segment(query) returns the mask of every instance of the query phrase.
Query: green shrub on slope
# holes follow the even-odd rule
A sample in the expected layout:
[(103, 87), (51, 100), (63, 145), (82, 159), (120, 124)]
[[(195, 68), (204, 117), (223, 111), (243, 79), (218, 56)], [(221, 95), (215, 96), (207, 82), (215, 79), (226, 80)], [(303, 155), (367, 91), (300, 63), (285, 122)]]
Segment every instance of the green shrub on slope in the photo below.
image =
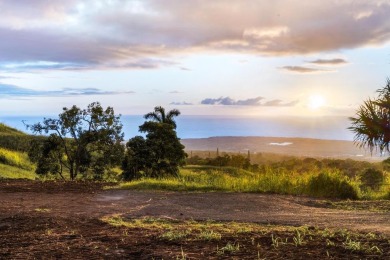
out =
[(334, 174), (326, 172), (323, 172), (319, 174), (311, 177), (308, 183), (308, 194), (312, 196), (321, 197), (333, 198), (350, 199), (358, 199), (358, 189), (351, 184), (347, 179), (339, 174)]

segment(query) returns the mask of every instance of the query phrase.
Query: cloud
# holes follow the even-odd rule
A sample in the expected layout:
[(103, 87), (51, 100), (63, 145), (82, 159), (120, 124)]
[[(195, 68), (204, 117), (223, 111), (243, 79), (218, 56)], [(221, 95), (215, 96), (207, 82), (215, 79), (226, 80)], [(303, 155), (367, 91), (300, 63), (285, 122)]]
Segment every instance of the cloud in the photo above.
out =
[(237, 100), (239, 101), (234, 100), (229, 97), (222, 97), (215, 99), (211, 98), (207, 98), (201, 101), (201, 104), (206, 105), (232, 105), (251, 106), (255, 106), (260, 105), (260, 100), (264, 98), (260, 97), (258, 97), (245, 100)]
[(329, 70), (320, 69), (316, 68), (312, 68), (301, 66), (285, 66), (280, 68), (280, 69), (285, 70), (290, 72), (299, 73), (308, 73), (325, 72), (332, 72)]
[(136, 92), (130, 91), (103, 91), (99, 89), (95, 88), (65, 88), (60, 90), (48, 91), (39, 91), (20, 87), (13, 85), (0, 83), (0, 98), (5, 97), (23, 97), (46, 96), (77, 96), (100, 95), (107, 95), (128, 94), (132, 94)]
[(0, 83), (0, 97), (9, 96), (30, 96), (39, 95), (37, 94), (40, 92), (29, 89), (22, 88), (17, 86), (8, 84), (4, 84)]
[(236, 105), (249, 106), (253, 106), (260, 105), (260, 101), (264, 98), (262, 97), (255, 97), (257, 98), (252, 98), (244, 100), (239, 100), (234, 104)]
[(16, 79), (19, 77), (7, 76), (1, 76), (0, 74), (0, 80), (3, 79)]
[(168, 92), (171, 94), (182, 94), (183, 92), (175, 90)]
[(309, 61), (309, 63), (321, 65), (340, 65), (348, 63), (346, 60), (340, 58), (337, 58), (333, 59), (319, 59), (311, 61)]
[(135, 60), (124, 63), (114, 63), (100, 64), (88, 63), (90, 64), (82, 63), (53, 62), (39, 61), (34, 62), (14, 63), (6, 63), (0, 64), (0, 71), (15, 72), (42, 71), (45, 70), (73, 70), (71, 71), (98, 69), (156, 69), (165, 66), (171, 66), (177, 63), (165, 60), (151, 59), (141, 59), (139, 60)]
[(274, 106), (283, 107), (288, 107), (297, 105), (299, 102), (299, 100), (292, 101), (287, 103), (285, 103), (281, 100), (277, 99), (269, 101), (268, 101), (263, 104), (262, 106), (272, 106), (276, 107)]
[(191, 103), (187, 102), (183, 101), (185, 102), (171, 102), (170, 105), (179, 105), (177, 106), (186, 105), (194, 105)]
[[(390, 2), (381, 0), (345, 1), (332, 1), (312, 0), (308, 6), (300, 0), (285, 1), (281, 0), (269, 1), (248, 0), (245, 5), (238, 1), (184, 1), (170, 0), (164, 1), (154, 0), (132, 1), (110, 0), (78, 0), (60, 1), (36, 0), (34, 1), (0, 1), (0, 8), (2, 12), (0, 19), (0, 38), (5, 40), (0, 41), (0, 70), (4, 70), (6, 64), (14, 64), (7, 70), (69, 70), (92, 69), (152, 69), (164, 66), (177, 66), (175, 59), (186, 53), (209, 51), (236, 53), (251, 53), (263, 55), (295, 55), (335, 51), (372, 45), (386, 44), (390, 39)], [(31, 64), (35, 62), (43, 62), (48, 64)], [(300, 12), (304, 5), (305, 13)]]
[(251, 98), (244, 100), (237, 100), (237, 101), (229, 97), (221, 97), (216, 99), (211, 98), (207, 98), (201, 101), (202, 106), (203, 105), (215, 105), (236, 106), (280, 106), (278, 107), (285, 106), (295, 106), (298, 102), (299, 101), (288, 102), (290, 103), (285, 103), (281, 100), (275, 99), (276, 100), (271, 100), (264, 103), (260, 103), (265, 98), (261, 97)]
[(99, 89), (95, 88), (82, 88), (78, 89), (74, 88), (65, 88), (59, 91), (46, 91), (47, 96), (48, 95), (80, 95), (108, 95), (127, 94), (133, 94), (136, 92), (132, 91), (103, 91)]

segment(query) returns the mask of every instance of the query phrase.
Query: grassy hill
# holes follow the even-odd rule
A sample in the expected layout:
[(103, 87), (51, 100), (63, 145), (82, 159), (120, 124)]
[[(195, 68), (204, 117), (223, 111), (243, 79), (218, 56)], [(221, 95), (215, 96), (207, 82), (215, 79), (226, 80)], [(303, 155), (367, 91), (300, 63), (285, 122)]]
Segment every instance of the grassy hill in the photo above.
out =
[(26, 134), (14, 128), (8, 126), (2, 123), (0, 123), (0, 135), (24, 135)]
[(8, 126), (2, 123), (0, 123), (0, 148), (8, 149), (9, 150), (16, 151), (27, 152), (29, 148), (29, 144), (31, 140), (44, 137), (38, 136), (29, 135), (23, 132)]
[(34, 172), (34, 166), (29, 160), (27, 154), (28, 145), (31, 140), (36, 137), (28, 135), (18, 130), (1, 123), (0, 124), (0, 178), (20, 178), (35, 179), (36, 175)]

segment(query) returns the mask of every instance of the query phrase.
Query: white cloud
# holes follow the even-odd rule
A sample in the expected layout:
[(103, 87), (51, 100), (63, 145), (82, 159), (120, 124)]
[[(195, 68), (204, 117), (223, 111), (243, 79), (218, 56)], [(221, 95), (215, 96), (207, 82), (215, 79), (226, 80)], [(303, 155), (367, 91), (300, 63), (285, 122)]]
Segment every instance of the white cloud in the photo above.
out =
[[(327, 52), (389, 42), (390, 38), (390, 1), (363, 0), (354, 2), (346, 1), (329, 1), (313, 0), (309, 3), (298, 0), (284, 1), (280, 0), (270, 1), (249, 0), (244, 3), (240, 1), (205, 1), (199, 0), (189, 1), (167, 0), (122, 1), (84, 0), (55, 1), (43, 0), (29, 1), (25, 0), (15, 1), (0, 0), (0, 9), (2, 13), (0, 20), (0, 39), (7, 39), (0, 42), (0, 64), (39, 61), (73, 65), (68, 69), (91, 68), (154, 68), (174, 63), (175, 59), (185, 53), (205, 51), (252, 53), (259, 55), (291, 55)], [(44, 69), (63, 69), (62, 67), (48, 66)], [(158, 61), (146, 63), (141, 61)]]

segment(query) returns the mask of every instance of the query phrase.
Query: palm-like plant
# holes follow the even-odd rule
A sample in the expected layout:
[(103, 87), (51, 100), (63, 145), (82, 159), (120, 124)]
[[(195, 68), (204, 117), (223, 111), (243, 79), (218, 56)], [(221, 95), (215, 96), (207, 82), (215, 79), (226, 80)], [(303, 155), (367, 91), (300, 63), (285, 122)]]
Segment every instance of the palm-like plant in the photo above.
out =
[(160, 123), (164, 123), (172, 125), (175, 130), (176, 128), (176, 123), (174, 119), (174, 117), (178, 116), (180, 115), (180, 111), (176, 109), (171, 110), (167, 113), (166, 113), (164, 108), (160, 106), (156, 106), (154, 109), (154, 112), (147, 113), (144, 117), (146, 119), (150, 119), (156, 122)]
[(377, 91), (379, 94), (376, 100), (368, 99), (359, 108), (356, 113), (356, 117), (351, 117), (352, 125), (349, 129), (356, 134), (354, 140), (360, 147), (369, 148), (371, 152), (376, 148), (381, 152), (390, 152), (390, 79), (388, 79), (385, 87)]

